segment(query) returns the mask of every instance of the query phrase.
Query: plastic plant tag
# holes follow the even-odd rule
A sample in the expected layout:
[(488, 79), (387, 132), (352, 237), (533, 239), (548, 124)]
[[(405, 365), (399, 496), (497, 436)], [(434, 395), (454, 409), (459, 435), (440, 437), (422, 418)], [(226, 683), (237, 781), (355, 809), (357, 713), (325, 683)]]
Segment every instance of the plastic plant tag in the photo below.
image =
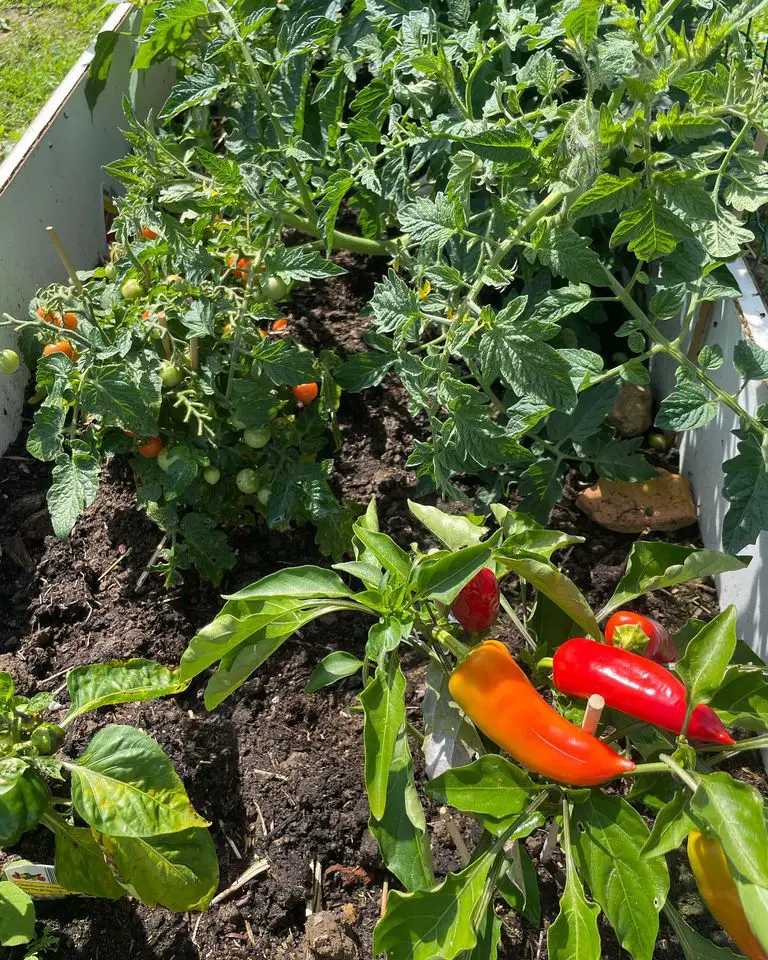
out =
[(27, 862), (22, 860), (12, 862), (4, 868), (6, 877), (33, 898), (41, 898), (62, 897), (68, 895), (69, 891), (57, 883), (55, 868), (51, 865)]

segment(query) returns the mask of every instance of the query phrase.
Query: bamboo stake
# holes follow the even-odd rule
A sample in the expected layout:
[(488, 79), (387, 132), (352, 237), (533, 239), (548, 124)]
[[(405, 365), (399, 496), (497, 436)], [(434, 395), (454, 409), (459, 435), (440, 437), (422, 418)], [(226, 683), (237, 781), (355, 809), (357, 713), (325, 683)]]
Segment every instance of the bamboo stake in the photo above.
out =
[(56, 250), (59, 257), (69, 276), (73, 286), (80, 295), (83, 291), (83, 286), (79, 278), (72, 262), (62, 244), (53, 226), (47, 226), (46, 230)]
[(466, 866), (470, 862), (471, 856), (455, 821), (449, 812), (447, 807), (440, 807), (439, 814), (440, 818), (446, 825), (449, 834), (456, 848), (462, 866)]
[(199, 342), (197, 336), (190, 338), (189, 345), (189, 351), (190, 367), (192, 371), (197, 371), (199, 366)]
[(594, 694), (589, 697), (582, 724), (582, 728), (587, 732), (591, 734), (595, 734), (603, 711), (605, 707), (605, 700), (600, 694)]

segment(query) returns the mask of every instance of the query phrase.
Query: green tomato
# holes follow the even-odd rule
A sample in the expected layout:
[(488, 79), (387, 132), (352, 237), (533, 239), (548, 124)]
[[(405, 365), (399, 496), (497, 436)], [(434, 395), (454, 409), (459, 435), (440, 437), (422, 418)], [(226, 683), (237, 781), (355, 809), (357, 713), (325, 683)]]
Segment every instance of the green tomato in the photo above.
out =
[(0, 374), (9, 375), (13, 374), (18, 368), (20, 362), (18, 354), (14, 350), (8, 349), (0, 351)]
[(125, 281), (121, 288), (121, 294), (124, 299), (129, 300), (135, 300), (141, 297), (144, 293), (144, 289), (138, 280), (132, 278)]
[(183, 378), (183, 373), (179, 368), (169, 361), (165, 361), (161, 364), (160, 375), (163, 386), (167, 388), (172, 388), (178, 385)]
[(263, 486), (258, 490), (257, 497), (262, 506), (267, 506), (271, 497), (272, 491), (269, 486)]
[(288, 285), (277, 276), (271, 276), (262, 282), (261, 287), (261, 291), (266, 299), (275, 301), (284, 298), (288, 292)]
[(179, 452), (172, 449), (174, 448), (164, 447), (157, 456), (157, 464), (163, 472), (168, 472), (172, 465), (180, 456)]
[(203, 470), (203, 477), (206, 483), (213, 485), (217, 484), (221, 475), (220, 471), (217, 467), (209, 466)]
[(60, 726), (52, 723), (43, 723), (34, 729), (29, 739), (40, 755), (50, 755), (56, 752), (59, 748), (64, 740), (65, 732)]
[(257, 472), (250, 468), (244, 468), (237, 473), (236, 480), (236, 484), (239, 490), (244, 494), (251, 495), (257, 492), (259, 488), (259, 482)]
[(269, 425), (260, 427), (250, 427), (245, 430), (243, 434), (243, 440), (248, 446), (254, 449), (259, 449), (265, 446), (271, 438), (271, 431)]
[(117, 267), (114, 263), (110, 262), (105, 265), (104, 270), (106, 279), (110, 281), (114, 281), (117, 276)]
[(660, 432), (653, 432), (649, 434), (647, 439), (649, 448), (659, 452), (665, 452), (671, 445), (664, 434)]

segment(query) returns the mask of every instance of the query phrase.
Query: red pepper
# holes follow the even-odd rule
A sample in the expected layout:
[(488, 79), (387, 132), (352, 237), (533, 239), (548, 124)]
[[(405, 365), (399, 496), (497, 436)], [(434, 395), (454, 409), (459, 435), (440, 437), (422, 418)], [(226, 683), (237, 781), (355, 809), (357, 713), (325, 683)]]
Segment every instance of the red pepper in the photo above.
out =
[(571, 723), (542, 698), (502, 642), (489, 639), (473, 649), (452, 674), (449, 683), (451, 696), (477, 727), (520, 763), (550, 780), (576, 786), (593, 786), (635, 770), (633, 761), (618, 754), (596, 737)]
[[(555, 688), (569, 696), (586, 699), (593, 694), (601, 695), (609, 707), (677, 734), (681, 732), (686, 713), (686, 689), (682, 682), (668, 670), (642, 656), (585, 638), (572, 638), (559, 647), (553, 658), (553, 675)], [(700, 703), (694, 709), (687, 730), (688, 738), (726, 744), (735, 743), (713, 709)]]
[(494, 624), (498, 616), (500, 597), (499, 586), (494, 572), (489, 567), (484, 567), (463, 587), (451, 605), (451, 612), (464, 629), (473, 632), (485, 631)]
[(634, 626), (640, 628), (648, 638), (648, 643), (643, 651), (635, 650), (650, 659), (660, 663), (672, 662), (678, 660), (678, 652), (667, 631), (663, 626), (653, 619), (631, 611), (618, 611), (609, 618), (605, 628), (605, 636), (608, 643), (613, 645), (615, 628)]

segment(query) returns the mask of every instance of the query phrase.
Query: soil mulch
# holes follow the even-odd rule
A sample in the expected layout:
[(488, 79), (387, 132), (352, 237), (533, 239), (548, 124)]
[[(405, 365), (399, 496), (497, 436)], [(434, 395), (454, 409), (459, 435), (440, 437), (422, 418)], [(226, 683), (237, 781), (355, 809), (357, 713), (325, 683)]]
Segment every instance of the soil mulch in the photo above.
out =
[[(352, 678), (311, 696), (302, 692), (314, 664), (332, 649), (363, 650), (367, 624), (348, 613), (310, 624), (214, 713), (205, 712), (200, 682), (180, 697), (104, 710), (73, 724), (65, 748), (77, 756), (94, 732), (108, 722), (130, 722), (154, 736), (172, 758), (197, 809), (210, 820), (220, 862), (222, 889), (232, 883), (254, 859), (268, 857), (270, 870), (206, 913), (176, 915), (126, 900), (115, 903), (76, 897), (39, 906), (39, 915), (60, 937), (60, 960), (213, 960), (305, 958), (303, 934), (315, 860), (321, 865), (323, 902), (330, 910), (344, 906), (362, 956), (368, 956), (386, 875), (367, 829), (368, 811), (362, 776), (362, 720), (353, 711), (357, 682)], [(66, 543), (52, 537), (44, 501), (50, 469), (27, 456), (22, 437), (0, 462), (0, 667), (13, 673), (21, 693), (39, 689), (59, 691), (67, 668), (111, 658), (149, 657), (175, 666), (189, 639), (221, 607), (219, 592), (190, 575), (184, 585), (167, 592), (153, 576), (137, 591), (137, 582), (159, 539), (157, 528), (136, 510), (132, 476), (126, 462), (113, 461), (104, 471), (100, 494)], [(362, 396), (344, 395), (340, 415), (344, 444), (336, 459), (336, 493), (362, 503), (377, 497), (382, 527), (403, 543), (428, 539), (407, 512), (407, 497), (439, 503), (433, 495), (423, 498), (405, 461), (420, 430), (408, 413), (405, 393), (393, 378)], [(360, 336), (368, 322), (360, 316), (382, 264), (342, 257), (351, 273), (298, 294), (291, 305), (290, 324), (308, 345), (348, 352), (362, 347)], [(565, 571), (597, 607), (607, 599), (619, 579), (633, 539), (598, 528), (574, 508), (571, 495), (557, 509), (550, 525), (587, 538), (560, 556)], [(261, 529), (238, 537), (239, 563), (220, 589), (228, 593), (281, 566), (320, 561), (309, 529), (277, 534)], [(643, 609), (674, 629), (691, 616), (710, 617), (717, 611), (713, 586), (702, 584), (654, 594)], [(545, 957), (541, 933), (512, 914), (505, 916), (500, 958)], [(564, 874), (557, 856), (538, 868), (544, 922), (554, 919)], [(427, 806), (437, 867), (442, 872), (458, 867), (455, 851), (434, 806)], [(27, 836), (15, 853), (48, 863), (53, 853), (47, 832), (42, 829)], [(423, 667), (409, 671), (408, 701), (416, 708), (423, 690)], [(677, 960), (682, 956), (663, 925), (656, 956)], [(617, 959), (621, 951), (606, 927), (603, 957)], [(686, 544), (699, 542), (695, 527), (667, 537)], [(527, 841), (534, 857), (541, 846), (541, 835)]]

